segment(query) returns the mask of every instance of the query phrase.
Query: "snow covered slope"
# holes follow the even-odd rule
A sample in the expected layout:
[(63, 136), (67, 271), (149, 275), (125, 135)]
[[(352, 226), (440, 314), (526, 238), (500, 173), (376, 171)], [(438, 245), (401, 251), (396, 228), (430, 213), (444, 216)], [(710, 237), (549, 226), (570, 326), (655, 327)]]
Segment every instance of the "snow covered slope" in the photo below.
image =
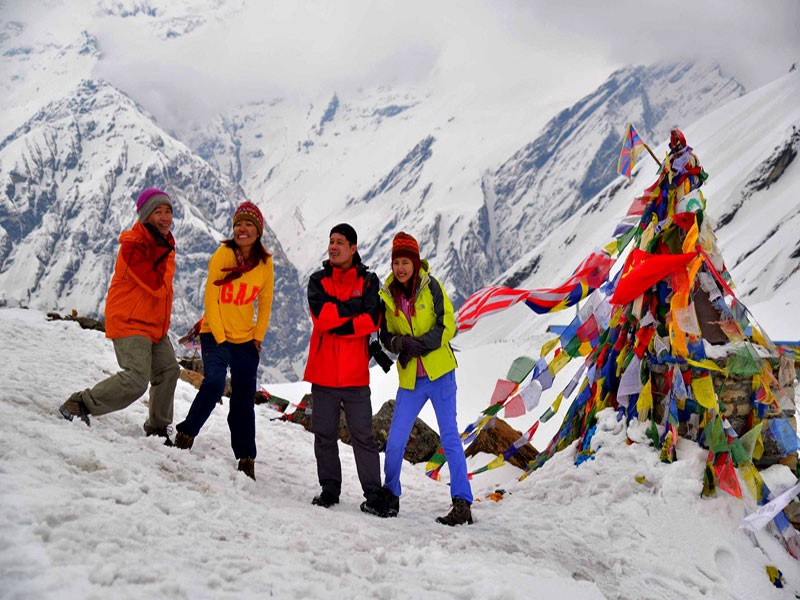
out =
[[(275, 415), (260, 406), (257, 411), (258, 454), (255, 483), (235, 470), (223, 405), (214, 412), (190, 452), (164, 447), (158, 438), (144, 438), (141, 426), (148, 412), (143, 399), (124, 411), (93, 419), (91, 428), (61, 419), (55, 409), (70, 391), (84, 387), (116, 368), (112, 347), (98, 332), (80, 330), (75, 322), (46, 322), (41, 312), (0, 308), (0, 347), (17, 349), (0, 364), (0, 536), (0, 595), (9, 598), (59, 599), (110, 596), (117, 598), (260, 597), (299, 598), (567, 598), (579, 600), (645, 598), (739, 598), (782, 599), (800, 592), (800, 572), (796, 563), (767, 531), (751, 536), (736, 528), (740, 519), (755, 507), (724, 494), (706, 501), (699, 497), (705, 454), (692, 444), (679, 446), (680, 461), (665, 465), (646, 444), (627, 445), (624, 427), (610, 413), (602, 413), (595, 441), (602, 445), (594, 460), (575, 468), (568, 450), (521, 483), (511, 466), (479, 475), (473, 480), (475, 525), (451, 529), (433, 522), (449, 505), (448, 487), (424, 477), (423, 465), (405, 465), (400, 517), (385, 521), (359, 512), (361, 497), (350, 446), (341, 445), (344, 483), (341, 504), (326, 511), (309, 503), (318, 488), (311, 435), (298, 426), (268, 419)], [(776, 492), (794, 484), (787, 467), (772, 467), (763, 476)], [(186, 415), (195, 389), (179, 381), (175, 409), (176, 419)], [(786, 589), (775, 589), (767, 578), (765, 566), (774, 565), (784, 573)], [(498, 488), (507, 491), (498, 504), (486, 497)], [(500, 366), (486, 359), (487, 371)]]

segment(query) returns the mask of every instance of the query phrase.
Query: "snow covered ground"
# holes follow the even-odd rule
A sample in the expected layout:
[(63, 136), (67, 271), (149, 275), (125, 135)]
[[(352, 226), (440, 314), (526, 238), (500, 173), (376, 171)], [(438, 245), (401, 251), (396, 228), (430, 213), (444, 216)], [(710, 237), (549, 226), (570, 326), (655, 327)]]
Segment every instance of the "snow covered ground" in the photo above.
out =
[[(667, 466), (644, 444), (626, 445), (625, 426), (603, 412), (594, 442), (602, 446), (595, 459), (576, 468), (567, 450), (521, 483), (518, 470), (509, 466), (482, 474), (473, 481), (475, 525), (451, 529), (433, 522), (449, 506), (447, 486), (425, 478), (423, 465), (406, 465), (400, 516), (386, 521), (359, 512), (360, 494), (350, 447), (341, 445), (344, 480), (342, 503), (328, 511), (309, 504), (317, 488), (311, 435), (298, 426), (269, 419), (275, 414), (258, 406), (256, 483), (236, 471), (225, 420), (227, 406), (216, 410), (190, 452), (168, 448), (141, 432), (147, 411), (144, 398), (122, 412), (93, 419), (91, 428), (61, 419), (55, 409), (69, 394), (117, 370), (112, 345), (99, 332), (83, 331), (74, 322), (47, 322), (42, 312), (0, 308), (0, 519), (0, 597), (5, 598), (436, 598), (760, 598), (791, 598), (800, 592), (800, 566), (767, 531), (748, 535), (736, 525), (754, 506), (721, 493), (716, 499), (700, 499), (705, 453), (689, 442), (679, 444), (679, 461)], [(483, 354), (482, 366), (468, 357), (459, 370), (463, 423), (471, 421), (486, 399), (469, 389), (470, 377), (491, 380), (502, 375), (513, 352), (509, 349)], [(787, 467), (772, 467), (763, 475), (776, 494), (796, 482)], [(175, 404), (176, 421), (186, 414), (195, 389), (179, 381)], [(768, 564), (780, 568), (787, 582), (784, 589), (773, 588), (764, 570)], [(302, 392), (301, 384), (279, 388), (263, 383), (277, 393)], [(389, 377), (376, 382), (375, 396), (394, 385)], [(497, 504), (485, 498), (499, 487), (508, 493)], [(627, 435), (639, 440), (643, 433), (632, 427)], [(483, 465), (488, 457), (476, 457), (470, 467)]]

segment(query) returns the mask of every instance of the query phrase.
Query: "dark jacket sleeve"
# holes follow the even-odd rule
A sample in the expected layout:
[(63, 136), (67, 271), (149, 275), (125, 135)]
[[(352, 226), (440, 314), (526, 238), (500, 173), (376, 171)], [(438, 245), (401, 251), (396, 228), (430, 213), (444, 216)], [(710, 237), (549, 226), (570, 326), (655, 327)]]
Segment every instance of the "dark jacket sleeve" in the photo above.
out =
[(377, 276), (373, 273), (367, 271), (364, 275), (365, 279), (361, 301), (362, 305), (360, 312), (353, 317), (350, 321), (337, 329), (333, 332), (339, 335), (352, 336), (367, 336), (378, 331), (381, 320), (381, 303), (379, 293), (379, 282)]
[(433, 308), (435, 316), (435, 324), (429, 331), (418, 337), (425, 345), (428, 351), (434, 350), (449, 342), (454, 337), (455, 331), (455, 322), (454, 313), (452, 305), (445, 295), (440, 283), (435, 278), (430, 277), (429, 287), (433, 297)]
[(325, 290), (322, 283), (322, 279), (324, 275), (324, 271), (312, 274), (309, 280), (307, 294), (310, 312), (314, 326), (320, 330), (327, 331), (337, 328), (348, 322), (351, 318), (340, 316), (337, 303)]
[(380, 301), (380, 315), (385, 318), (381, 318), (379, 334), (379, 339), (382, 345), (387, 349), (393, 352), (391, 348), (391, 341), (395, 334), (390, 333), (388, 330), (388, 321), (385, 317), (386, 306), (382, 299)]

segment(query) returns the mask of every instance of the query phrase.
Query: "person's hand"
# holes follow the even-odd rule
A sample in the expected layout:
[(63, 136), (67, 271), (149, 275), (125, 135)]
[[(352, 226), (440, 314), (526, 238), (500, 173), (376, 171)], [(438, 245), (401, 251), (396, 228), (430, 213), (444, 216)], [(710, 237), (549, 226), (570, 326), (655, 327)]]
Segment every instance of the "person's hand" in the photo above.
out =
[(402, 336), (398, 335), (392, 337), (390, 341), (390, 350), (395, 354), (400, 355), (403, 350), (402, 343), (402, 339), (409, 336)]
[(411, 357), (410, 357), (406, 354), (401, 352), (398, 357), (398, 362), (401, 367), (404, 368), (407, 366), (409, 362)]
[(262, 348), (262, 341), (256, 340), (254, 338), (253, 342), (258, 353), (260, 353)]
[(423, 355), (427, 350), (427, 348), (422, 340), (416, 337), (404, 336), (402, 343), (402, 352), (406, 354), (410, 357), (418, 357)]

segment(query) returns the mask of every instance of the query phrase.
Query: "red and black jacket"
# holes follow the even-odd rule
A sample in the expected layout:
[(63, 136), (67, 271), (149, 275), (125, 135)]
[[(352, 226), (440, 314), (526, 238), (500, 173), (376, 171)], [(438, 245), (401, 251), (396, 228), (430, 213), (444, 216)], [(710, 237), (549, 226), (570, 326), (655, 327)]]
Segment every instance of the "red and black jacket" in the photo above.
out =
[(336, 388), (369, 385), (369, 361), (368, 346), (370, 335), (379, 329), (381, 314), (378, 277), (359, 262), (346, 271), (332, 266), (325, 260), (322, 269), (312, 274), (308, 286), (308, 301), (313, 325), (304, 380), (313, 384)]

